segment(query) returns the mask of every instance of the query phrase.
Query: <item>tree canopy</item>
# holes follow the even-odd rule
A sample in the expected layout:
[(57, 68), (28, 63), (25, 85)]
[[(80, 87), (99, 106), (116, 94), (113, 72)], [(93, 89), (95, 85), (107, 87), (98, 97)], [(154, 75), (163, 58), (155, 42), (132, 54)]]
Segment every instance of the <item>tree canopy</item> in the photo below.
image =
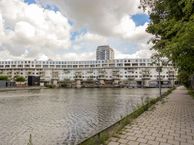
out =
[(147, 32), (153, 34), (155, 37), (150, 41), (154, 43), (153, 49), (160, 53), (162, 55), (169, 58), (176, 66), (178, 68), (180, 77), (188, 80), (190, 76), (194, 74), (194, 0), (141, 0), (141, 7), (148, 11), (150, 16), (151, 21), (147, 29)]

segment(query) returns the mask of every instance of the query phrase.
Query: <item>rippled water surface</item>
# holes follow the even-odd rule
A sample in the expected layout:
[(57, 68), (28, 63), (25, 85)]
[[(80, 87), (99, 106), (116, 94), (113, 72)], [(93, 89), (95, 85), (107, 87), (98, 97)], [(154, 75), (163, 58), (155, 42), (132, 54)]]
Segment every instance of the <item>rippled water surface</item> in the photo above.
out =
[[(75, 144), (87, 137), (109, 126), (119, 120), (123, 116), (131, 112), (134, 105), (141, 102), (142, 98), (158, 96), (158, 89), (130, 89), (124, 88), (122, 89), (50, 89), (27, 91), (0, 92), (0, 145), (27, 145), (30, 133), (32, 136), (33, 145), (52, 145), (71, 144)], [(166, 92), (166, 89), (162, 90)]]

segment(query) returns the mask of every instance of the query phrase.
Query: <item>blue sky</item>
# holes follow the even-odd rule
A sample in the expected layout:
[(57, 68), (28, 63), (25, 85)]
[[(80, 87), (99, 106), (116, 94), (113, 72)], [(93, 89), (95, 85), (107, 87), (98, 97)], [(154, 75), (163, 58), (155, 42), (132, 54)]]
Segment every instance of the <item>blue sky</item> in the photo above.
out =
[(147, 22), (150, 22), (150, 19), (148, 15), (144, 14), (135, 14), (137, 15), (133, 15), (132, 18), (136, 25), (137, 26), (143, 25)]
[(29, 4), (36, 3), (36, 0), (24, 0), (25, 2)]
[[(57, 11), (59, 11), (58, 7), (57, 7), (54, 5), (48, 5), (48, 4), (43, 7), (46, 9), (52, 10), (56, 12)], [(30, 4), (36, 4), (36, 1), (38, 0), (24, 0), (25, 3)]]

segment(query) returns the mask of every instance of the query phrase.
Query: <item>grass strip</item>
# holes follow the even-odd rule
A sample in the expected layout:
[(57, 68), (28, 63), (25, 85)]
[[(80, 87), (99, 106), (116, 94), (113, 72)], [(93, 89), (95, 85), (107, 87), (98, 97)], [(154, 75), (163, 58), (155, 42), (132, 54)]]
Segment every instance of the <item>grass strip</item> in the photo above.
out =
[(194, 90), (189, 88), (188, 89), (188, 93), (194, 100)]

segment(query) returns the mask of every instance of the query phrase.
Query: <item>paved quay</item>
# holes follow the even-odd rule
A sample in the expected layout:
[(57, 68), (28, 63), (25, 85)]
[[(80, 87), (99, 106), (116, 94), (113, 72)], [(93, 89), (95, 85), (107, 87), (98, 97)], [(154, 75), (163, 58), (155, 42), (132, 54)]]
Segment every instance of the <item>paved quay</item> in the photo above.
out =
[(6, 88), (0, 88), (0, 92), (12, 91), (23, 90), (38, 90), (42, 88), (43, 89), (44, 88), (45, 90), (45, 87), (40, 87), (36, 86), (38, 87), (20, 87)]
[(157, 103), (153, 108), (145, 112), (130, 124), (124, 127), (120, 132), (116, 134), (107, 141), (107, 145), (194, 145), (194, 99), (187, 94), (187, 89), (181, 86), (174, 91), (166, 98), (162, 101)]

